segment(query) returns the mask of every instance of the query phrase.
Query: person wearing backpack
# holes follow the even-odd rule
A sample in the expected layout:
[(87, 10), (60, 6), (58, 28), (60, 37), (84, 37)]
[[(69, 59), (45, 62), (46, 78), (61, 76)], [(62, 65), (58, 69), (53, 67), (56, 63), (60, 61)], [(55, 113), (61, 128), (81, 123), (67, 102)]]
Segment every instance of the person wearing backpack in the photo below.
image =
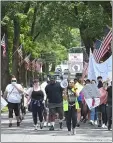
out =
[(15, 114), (17, 121), (17, 126), (20, 126), (20, 105), (22, 97), (22, 92), (23, 94), (24, 90), (21, 85), (17, 83), (17, 80), (13, 74), (11, 81), (11, 84), (8, 84), (5, 90), (4, 94), (3, 98), (4, 96), (4, 99), (6, 99), (8, 103), (9, 117), (9, 127), (12, 127), (13, 111), (15, 112)]

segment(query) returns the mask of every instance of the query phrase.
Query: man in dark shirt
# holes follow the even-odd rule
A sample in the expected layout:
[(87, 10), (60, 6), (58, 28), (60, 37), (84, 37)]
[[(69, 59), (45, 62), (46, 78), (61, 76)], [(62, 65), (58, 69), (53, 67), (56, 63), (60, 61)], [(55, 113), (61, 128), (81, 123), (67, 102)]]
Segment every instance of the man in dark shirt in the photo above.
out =
[(62, 94), (63, 90), (62, 87), (61, 87), (59, 82), (56, 82), (55, 78), (53, 75), (50, 79), (50, 83), (46, 86), (45, 91), (47, 95), (48, 105), (49, 109), (50, 119), (51, 125), (49, 130), (54, 130), (55, 120), (55, 114), (57, 113), (59, 114), (60, 124), (60, 128), (62, 129), (63, 111), (63, 99)]
[(107, 109), (108, 123), (108, 130), (112, 129), (111, 128), (112, 120), (112, 82), (111, 83), (111, 87), (110, 85), (107, 89), (108, 94), (107, 105)]

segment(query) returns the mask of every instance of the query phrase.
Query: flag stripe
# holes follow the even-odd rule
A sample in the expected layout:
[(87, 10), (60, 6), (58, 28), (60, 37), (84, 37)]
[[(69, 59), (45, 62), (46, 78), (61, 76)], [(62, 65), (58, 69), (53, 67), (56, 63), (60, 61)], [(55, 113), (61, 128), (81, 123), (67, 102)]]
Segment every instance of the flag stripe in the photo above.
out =
[(99, 49), (96, 49), (96, 46), (93, 52), (94, 57), (96, 61), (96, 62), (100, 63), (99, 62), (104, 55), (109, 51), (111, 47), (110, 48), (110, 44), (112, 40), (112, 30), (110, 30), (106, 37), (104, 39)]
[(6, 46), (5, 39), (5, 35), (4, 33), (2, 40), (1, 41), (1, 45), (3, 49), (3, 57), (7, 56), (6, 55)]

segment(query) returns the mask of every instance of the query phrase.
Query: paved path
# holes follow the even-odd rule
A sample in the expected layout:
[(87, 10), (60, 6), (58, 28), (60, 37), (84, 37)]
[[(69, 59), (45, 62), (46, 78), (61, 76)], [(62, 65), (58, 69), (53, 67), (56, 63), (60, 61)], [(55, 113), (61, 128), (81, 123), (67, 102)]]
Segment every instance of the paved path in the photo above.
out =
[[(112, 131), (108, 131), (107, 129), (104, 129), (92, 126), (87, 123), (86, 124), (82, 123), (81, 124), (80, 128), (77, 128), (77, 134), (73, 136), (68, 136), (66, 127), (63, 128), (63, 130), (61, 130), (60, 131), (58, 122), (57, 122), (55, 127), (55, 131), (49, 131), (47, 126), (45, 129), (44, 127), (41, 131), (40, 129), (37, 131), (34, 130), (31, 115), (31, 113), (27, 113), (26, 117), (25, 115), (25, 119), (22, 123), (21, 126), (17, 128), (16, 125), (16, 120), (13, 121), (14, 123), (12, 128), (9, 128), (8, 125), (8, 120), (7, 115), (6, 113), (1, 115), (1, 142), (112, 142)], [(65, 123), (64, 121), (64, 127), (65, 125)]]

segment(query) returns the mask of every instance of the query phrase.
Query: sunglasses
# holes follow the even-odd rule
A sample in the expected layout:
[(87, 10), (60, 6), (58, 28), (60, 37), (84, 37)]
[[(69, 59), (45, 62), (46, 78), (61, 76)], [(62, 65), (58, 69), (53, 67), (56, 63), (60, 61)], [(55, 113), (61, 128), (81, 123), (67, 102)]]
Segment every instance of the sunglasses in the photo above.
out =
[(33, 83), (38, 83), (38, 81), (34, 81)]
[(73, 82), (68, 82), (71, 83), (75, 83)]
[(16, 80), (12, 80), (12, 82), (18, 82)]

